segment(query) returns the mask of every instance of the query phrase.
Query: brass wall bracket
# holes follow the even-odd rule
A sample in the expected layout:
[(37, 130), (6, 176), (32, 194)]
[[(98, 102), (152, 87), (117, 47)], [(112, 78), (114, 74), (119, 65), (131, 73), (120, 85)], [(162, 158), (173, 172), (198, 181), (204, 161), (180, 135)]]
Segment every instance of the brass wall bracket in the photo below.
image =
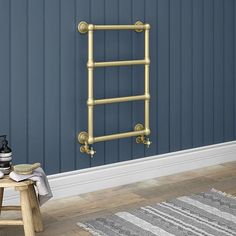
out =
[(82, 34), (86, 34), (88, 31), (88, 23), (84, 21), (81, 21), (78, 25), (78, 31)]
[[(137, 21), (136, 20), (135, 25), (144, 25), (142, 21)], [(143, 29), (135, 29), (136, 33), (137, 31), (138, 33), (143, 32)]]
[(91, 156), (92, 159), (93, 157), (94, 156), (96, 152), (91, 145), (88, 144), (88, 133), (83, 131), (84, 132), (80, 132), (78, 136), (78, 140), (80, 144), (82, 144), (80, 148), (80, 152), (85, 153)]
[[(141, 144), (147, 145), (146, 146), (148, 149), (152, 143), (149, 138), (148, 139), (145, 135), (141, 135), (136, 138), (136, 143)], [(136, 131), (140, 131), (145, 129), (143, 125), (141, 124), (136, 124), (134, 130)]]

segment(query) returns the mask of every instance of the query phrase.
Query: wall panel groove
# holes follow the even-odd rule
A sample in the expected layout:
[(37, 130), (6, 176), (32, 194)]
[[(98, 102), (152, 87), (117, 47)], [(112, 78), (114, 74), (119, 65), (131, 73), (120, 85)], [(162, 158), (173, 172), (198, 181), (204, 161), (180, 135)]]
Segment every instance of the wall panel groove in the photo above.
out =
[[(74, 37), (74, 92), (75, 96), (74, 109), (74, 120), (75, 134), (75, 138), (78, 129), (77, 124), (77, 112), (76, 112), (78, 104), (77, 95), (77, 81), (76, 83), (77, 75), (77, 58), (76, 54), (77, 50), (77, 35), (75, 32)], [(74, 168), (77, 168), (77, 140), (75, 140), (74, 143)], [(77, 7), (76, 0), (74, 0), (74, 29), (76, 32), (76, 25), (77, 19), (76, 15)]]
[[(144, 93), (144, 66), (132, 66), (132, 94), (140, 94)], [(140, 59), (144, 58), (144, 34), (139, 34), (135, 32), (132, 32), (132, 54), (131, 58), (134, 59)], [(144, 124), (144, 106), (142, 101), (132, 102), (132, 120), (133, 120), (131, 129), (133, 130), (135, 125), (138, 123), (140, 123)], [(136, 0), (132, 2), (132, 24), (136, 22), (138, 20), (144, 21), (145, 14), (144, 13), (145, 6), (145, 1), (143, 0)], [(144, 156), (144, 149), (143, 145), (137, 145), (135, 141), (135, 138), (131, 138), (133, 139), (133, 144), (132, 157), (133, 159), (140, 158)], [(122, 42), (126, 44), (126, 41)]]
[(4, 1), (0, 0), (0, 27), (2, 31), (1, 33), (0, 42), (0, 63), (1, 79), (0, 94), (1, 106), (0, 123), (3, 124), (0, 129), (2, 133), (11, 133), (11, 123), (10, 125), (11, 119), (11, 26), (11, 2), (9, 1)]
[(62, 123), (61, 118), (61, 99), (62, 101), (61, 94), (61, 75), (61, 20), (61, 13), (62, 9), (61, 4), (62, 6), (62, 0), (59, 0), (59, 29), (58, 33), (59, 41), (59, 85), (58, 83), (59, 87), (59, 171), (62, 172), (62, 160), (61, 162), (62, 156), (61, 146), (62, 144), (62, 134), (61, 127)]
[[(104, 110), (105, 114), (104, 125), (106, 134), (118, 133), (119, 131), (118, 123), (119, 111), (118, 104), (112, 104), (105, 106)], [(118, 97), (119, 84), (118, 69), (117, 67), (105, 68), (105, 98), (112, 97)], [(118, 60), (119, 51), (118, 47), (119, 43), (118, 31), (106, 31), (105, 34), (105, 61)], [(119, 12), (117, 11), (118, 7), (118, 1), (114, 0), (105, 0), (105, 24), (118, 24), (118, 16)], [(115, 140), (105, 143), (105, 164), (113, 163), (118, 161), (119, 157), (119, 152), (114, 152), (114, 150), (119, 150), (119, 144), (118, 140)]]
[[(15, 159), (19, 162), (26, 162), (27, 160), (27, 107), (27, 46), (27, 0), (22, 1), (12, 0), (11, 3), (11, 44), (11, 109), (11, 139), (12, 147), (15, 152)], [(2, 124), (3, 126), (6, 124)]]
[[(234, 13), (236, 9), (235, 1), (231, 0), (91, 0), (38, 0), (0, 0), (0, 99), (1, 103), (0, 124), (0, 132), (8, 135), (14, 154), (14, 163), (41, 162), (48, 174), (86, 168), (153, 155), (234, 140), (236, 136), (236, 87), (235, 60), (236, 18)], [(135, 138), (130, 138), (94, 144), (97, 153), (91, 161), (87, 155), (80, 153), (77, 135), (80, 131), (87, 130), (87, 67), (87, 35), (82, 35), (77, 32), (77, 23), (83, 20), (97, 24), (133, 24), (137, 19), (151, 23), (150, 40), (150, 53), (151, 61), (150, 74), (151, 106), (150, 113), (151, 139), (153, 143), (149, 150), (135, 143)], [(142, 66), (96, 69), (94, 75), (95, 98), (126, 96), (143, 92), (143, 84), (144, 70)], [(143, 34), (128, 31), (95, 32), (95, 61), (139, 59), (144, 56)], [(95, 123), (95, 135), (101, 135), (132, 130), (137, 122), (143, 123), (144, 102), (134, 102), (97, 106), (94, 113)]]
[(182, 56), (181, 71), (182, 76), (181, 81), (182, 86), (181, 91), (181, 118), (182, 116), (181, 123), (182, 128), (181, 133), (181, 137), (182, 149), (187, 149), (192, 147), (192, 122), (193, 118), (192, 107), (192, 1), (186, 0), (182, 0), (182, 16), (181, 23), (182, 27), (181, 58)]
[[(132, 93), (132, 67), (118, 67), (119, 77), (119, 85), (118, 90), (119, 96), (130, 96)], [(128, 102), (129, 103), (119, 103), (119, 115), (118, 119), (119, 123), (119, 132), (125, 132), (132, 129), (133, 124), (132, 117), (133, 119), (132, 112), (132, 103)], [(119, 60), (127, 60), (131, 58), (132, 52), (132, 39), (133, 33), (130, 31), (119, 31), (119, 41), (118, 39), (119, 45)], [(133, 21), (132, 16), (132, 0), (119, 0), (119, 24), (132, 24)], [(118, 149), (119, 157), (119, 161), (129, 160), (132, 159), (132, 142), (132, 138), (123, 139), (119, 140), (119, 151)]]
[(203, 134), (204, 136), (203, 141), (205, 144), (209, 144), (213, 142), (214, 132), (214, 125), (213, 127), (214, 122), (213, 118), (214, 110), (213, 112), (214, 106), (214, 99), (213, 95), (214, 81), (214, 59), (213, 61), (214, 55), (214, 51), (213, 44), (214, 46), (213, 30), (214, 15), (213, 0), (204, 1), (204, 20), (203, 24), (204, 30), (204, 34), (203, 57), (204, 61), (203, 65), (204, 69), (203, 70), (204, 75), (203, 76), (203, 92), (204, 96), (203, 101), (204, 116), (203, 120), (204, 120)]
[(223, 91), (222, 91), (224, 86), (223, 73), (223, 67), (224, 63), (223, 58), (223, 35), (224, 37), (223, 30), (223, 5), (224, 1), (222, 0), (218, 0), (214, 1), (214, 143), (224, 142), (224, 134), (223, 111), (224, 107), (223, 100)]
[[(234, 48), (234, 66), (233, 64), (234, 70), (234, 140), (236, 137), (236, 127), (235, 123), (236, 119), (236, 91), (235, 93), (236, 87), (236, 42), (235, 44), (236, 36), (236, 14), (234, 14), (234, 41), (233, 39), (234, 45), (233, 44)], [(234, 13), (236, 9), (236, 5), (234, 0)]]

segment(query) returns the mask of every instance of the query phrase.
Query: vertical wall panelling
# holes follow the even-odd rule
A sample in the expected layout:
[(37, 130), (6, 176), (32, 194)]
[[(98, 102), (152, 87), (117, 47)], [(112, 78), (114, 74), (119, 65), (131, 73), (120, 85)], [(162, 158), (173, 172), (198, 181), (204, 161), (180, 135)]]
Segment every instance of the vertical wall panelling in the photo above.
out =
[[(119, 67), (119, 96), (132, 96), (132, 69), (131, 65), (126, 67)], [(133, 129), (132, 114), (132, 103), (128, 102), (119, 104), (119, 132), (125, 132), (129, 131)], [(133, 31), (119, 31), (119, 60), (128, 60), (132, 59), (132, 39)], [(132, 13), (132, 0), (119, 0), (119, 24), (133, 24)], [(128, 160), (132, 158), (132, 138), (125, 139), (119, 139), (119, 161)]]
[(28, 121), (28, 160), (30, 163), (39, 162), (44, 164), (44, 98), (44, 1), (30, 0), (32, 1), (28, 1), (28, 67)]
[[(140, 66), (133, 66), (132, 71), (132, 83), (133, 95), (137, 95), (145, 93), (144, 92), (144, 66), (142, 65)], [(132, 51), (133, 49), (132, 55), (133, 59), (140, 59), (144, 58), (144, 34), (142, 33), (132, 32), (133, 38), (133, 44)], [(134, 24), (137, 20), (139, 20), (145, 23), (145, 4), (144, 0), (133, 0), (132, 3), (132, 19)], [(143, 101), (139, 101), (137, 102), (133, 102), (132, 106), (133, 108), (133, 128), (137, 123), (141, 123), (144, 124), (144, 103)], [(136, 138), (133, 138), (133, 151), (133, 158), (139, 158), (144, 156), (144, 146), (142, 145), (137, 145), (135, 141)]]
[(193, 1), (193, 58), (193, 82), (192, 86), (193, 90), (193, 101), (192, 105), (193, 113), (193, 147), (197, 147), (203, 145), (203, 62), (204, 64), (203, 57), (203, 0)]
[[(101, 165), (222, 142), (234, 140), (236, 136), (236, 68), (236, 42), (236, 4), (234, 0), (49, 0), (0, 0), (0, 99), (1, 103), (0, 126), (0, 134), (7, 133), (14, 153), (14, 163), (41, 162), (48, 174), (87, 168)], [(139, 20), (151, 24), (150, 36), (150, 85), (151, 97), (150, 108), (151, 146), (148, 150), (143, 145), (135, 143), (135, 137), (93, 144), (97, 152), (93, 159), (80, 152), (80, 146), (77, 141), (78, 132), (87, 131), (87, 47), (88, 35), (78, 33), (77, 24), (82, 20), (95, 24), (132, 24)], [(94, 69), (94, 98), (102, 98), (130, 96), (144, 93), (144, 66), (125, 66), (121, 67), (98, 68)], [(142, 59), (144, 55), (144, 34), (131, 31), (111, 31), (94, 31), (94, 61), (105, 61)], [(144, 123), (144, 101), (94, 106), (94, 135), (97, 136), (133, 130), (135, 123)]]
[(203, 123), (204, 125), (203, 129), (204, 135), (204, 145), (211, 144), (213, 141), (213, 101), (214, 103), (213, 96), (213, 88), (214, 84), (213, 77), (213, 63), (214, 55), (213, 51), (214, 47), (213, 43), (213, 25), (214, 27), (213, 20), (214, 15), (213, 13), (214, 9), (213, 8), (213, 1), (215, 0), (205, 0), (207, 1), (203, 1), (204, 5), (204, 13), (203, 20), (204, 18), (203, 36), (204, 34), (203, 50), (204, 56), (203, 61), (204, 65), (203, 68), (204, 72), (203, 81), (203, 99), (204, 119)]
[(158, 110), (157, 105), (157, 95), (156, 91), (157, 87), (157, 66), (155, 66), (155, 65), (157, 61), (157, 47), (153, 47), (157, 42), (157, 30), (158, 32), (157, 23), (157, 1), (155, 0), (148, 0), (150, 1), (145, 1), (146, 6), (145, 7), (145, 22), (147, 22), (151, 25), (150, 36), (150, 57), (151, 61), (150, 70), (150, 92), (151, 96), (150, 105), (150, 123), (151, 133), (150, 137), (152, 142), (152, 144), (149, 148), (145, 148), (145, 152), (146, 156), (150, 156), (155, 154), (157, 150), (157, 142), (158, 138), (157, 129), (157, 122), (152, 122), (157, 120), (157, 114)]
[(193, 12), (192, 5), (192, 0), (182, 0), (182, 4), (181, 35), (181, 56), (182, 54), (181, 63), (181, 141), (182, 149), (192, 148), (192, 10)]
[[(112, 97), (118, 97), (119, 82), (118, 79), (118, 67), (109, 67), (105, 69), (105, 98)], [(114, 104), (110, 104), (105, 106), (105, 134), (119, 133), (118, 126), (118, 120), (119, 116), (118, 111), (118, 104), (116, 103)], [(105, 61), (113, 61), (113, 60), (117, 61), (119, 52), (118, 51), (118, 31), (105, 31)], [(118, 0), (105, 0), (105, 24), (118, 24)], [(118, 154), (119, 156), (118, 147), (119, 143), (118, 140), (114, 140), (105, 143), (105, 163), (113, 163), (118, 161)]]
[(233, 8), (234, 4), (234, 0), (233, 0), (224, 1), (224, 56), (224, 141), (229, 141), (233, 139), (234, 137), (234, 118), (232, 114), (234, 107), (234, 74), (233, 76), (234, 70), (234, 53), (232, 49), (233, 41), (233, 32), (234, 34), (233, 27), (234, 15), (235, 13)]
[[(106, 52), (105, 37), (105, 31), (95, 31), (94, 34), (94, 61), (104, 61)], [(94, 24), (105, 24), (105, 0), (101, 0), (99, 1), (95, 0), (91, 0), (91, 22)], [(105, 68), (96, 68), (94, 71), (94, 98), (105, 98)], [(104, 105), (100, 105), (95, 107), (94, 116), (94, 136), (101, 136), (105, 134), (105, 110)], [(94, 166), (101, 165), (105, 163), (105, 142), (95, 143), (94, 147), (99, 155), (95, 155), (91, 161), (91, 165)]]
[(181, 93), (180, 89), (181, 83), (181, 37), (181, 0), (170, 0), (170, 128), (169, 126), (170, 132), (170, 151), (180, 150), (181, 146), (181, 140), (180, 136), (181, 130), (181, 112)]
[(223, 46), (224, 40), (224, 31), (223, 26), (224, 26), (223, 22), (224, 16), (223, 11), (224, 13), (224, 0), (214, 0), (214, 142), (216, 143), (223, 142), (224, 138), (224, 50)]
[(27, 121), (28, 113), (28, 57), (28, 3), (26, 0), (20, 1), (16, 0), (12, 0), (11, 3), (11, 56), (11, 95), (12, 93), (11, 102), (11, 142), (14, 153), (14, 162), (17, 163), (24, 162), (28, 161), (28, 119)]
[[(233, 44), (234, 52), (234, 124), (236, 124), (236, 91), (235, 93), (236, 89), (236, 42), (235, 44), (236, 36), (236, 14), (234, 14), (234, 30), (233, 28), (234, 32), (234, 46)], [(236, 137), (236, 125), (234, 125), (234, 140)], [(236, 10), (236, 4), (234, 0), (234, 13)]]
[(60, 45), (61, 50), (60, 57), (60, 94), (61, 98), (60, 123), (61, 135), (60, 139), (61, 153), (61, 171), (67, 171), (75, 169), (74, 163), (75, 151), (76, 134), (75, 125), (75, 105), (74, 107), (75, 95), (74, 83), (75, 77), (75, 44), (74, 40), (75, 40), (74, 34), (77, 33), (75, 23), (74, 21), (75, 17), (74, 4), (74, 0), (61, 0), (61, 6), (60, 8), (61, 12), (60, 25), (60, 36), (61, 40)]
[(45, 26), (44, 39), (44, 57), (45, 79), (44, 83), (45, 103), (45, 169), (47, 173), (56, 173), (60, 171), (60, 121), (59, 123), (60, 115), (60, 60), (59, 56), (60, 52), (60, 2), (57, 0), (52, 0), (50, 1), (45, 1), (44, 12), (45, 10), (44, 28)]
[(0, 128), (0, 134), (7, 134), (9, 138), (10, 128), (10, 76), (10, 15), (11, 17), (10, 10), (10, 1), (0, 0), (0, 27), (1, 31), (0, 44), (0, 82), (1, 80), (0, 92), (1, 110), (0, 120), (0, 124), (2, 124)]
[(170, 59), (169, 54), (170, 56), (169, 41), (169, 4), (170, 4), (169, 0), (159, 0), (158, 3), (158, 12), (157, 10), (158, 18), (157, 22), (158, 34), (157, 32), (158, 37), (157, 42), (158, 40), (157, 51), (158, 49), (157, 58), (158, 64), (157, 68), (158, 72), (157, 96), (157, 104), (158, 110), (157, 115), (158, 125), (157, 129), (158, 133), (158, 153), (162, 153), (169, 152), (169, 147), (170, 143), (169, 142), (170, 138), (169, 133), (170, 133), (169, 126), (170, 113), (169, 108), (169, 78), (170, 74), (169, 73)]
[[(88, 52), (87, 43), (88, 39), (86, 34), (82, 35), (76, 30), (76, 69), (76, 102), (75, 100), (76, 106), (76, 123), (77, 125), (76, 136), (79, 132), (87, 130), (87, 103), (86, 105), (87, 97), (87, 66), (86, 68), (87, 60), (87, 56)], [(91, 22), (90, 13), (90, 1), (76, 0), (76, 24), (81, 21)], [(76, 147), (77, 169), (81, 169), (90, 167), (90, 159), (87, 155), (80, 152), (80, 145), (77, 144)]]

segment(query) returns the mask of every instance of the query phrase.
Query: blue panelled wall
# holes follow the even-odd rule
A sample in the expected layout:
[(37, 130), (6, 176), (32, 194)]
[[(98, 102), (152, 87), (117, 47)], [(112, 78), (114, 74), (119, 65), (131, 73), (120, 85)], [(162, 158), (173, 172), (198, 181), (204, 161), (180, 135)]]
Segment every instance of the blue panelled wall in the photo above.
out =
[[(14, 154), (14, 163), (41, 162), (48, 174), (85, 168), (207, 145), (234, 140), (236, 135), (235, 117), (236, 107), (235, 79), (236, 33), (236, 4), (234, 0), (34, 0), (0, 0), (0, 133), (8, 135)], [(151, 103), (151, 138), (153, 143), (148, 150), (141, 145), (137, 145), (134, 138), (98, 143), (94, 145), (97, 153), (93, 159), (80, 152), (76, 137), (79, 132), (87, 129), (87, 71), (86, 67), (87, 55), (87, 35), (80, 35), (76, 29), (78, 22), (83, 20), (96, 24), (133, 24), (137, 19), (151, 24)], [(143, 89), (143, 66), (114, 68), (95, 69), (95, 98), (123, 96), (142, 93)], [(143, 58), (143, 34), (127, 31), (95, 32), (95, 57), (97, 61), (139, 59)], [(135, 124), (143, 121), (143, 102), (134, 102), (95, 107), (95, 136), (132, 130)]]

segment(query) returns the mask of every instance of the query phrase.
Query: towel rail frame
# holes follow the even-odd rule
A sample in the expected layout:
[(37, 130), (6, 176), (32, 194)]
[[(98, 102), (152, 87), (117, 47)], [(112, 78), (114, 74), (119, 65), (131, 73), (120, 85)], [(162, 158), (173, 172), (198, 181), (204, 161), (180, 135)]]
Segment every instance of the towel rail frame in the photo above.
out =
[[(146, 136), (150, 135), (149, 113), (150, 109), (150, 96), (149, 81), (150, 65), (149, 42), (149, 38), (150, 24), (144, 24), (140, 21), (138, 21), (132, 25), (97, 25), (89, 24), (85, 21), (81, 21), (78, 25), (78, 31), (82, 34), (88, 33), (88, 59), (87, 63), (88, 75), (88, 98), (87, 102), (88, 110), (88, 132), (83, 131), (79, 133), (78, 138), (79, 143), (81, 143), (80, 151), (88, 154), (92, 157), (96, 153), (91, 145), (97, 142), (99, 142), (117, 139), (137, 136), (136, 141), (135, 142), (145, 144), (148, 148), (152, 142)], [(98, 99), (94, 99), (94, 93), (93, 95), (94, 87), (93, 80), (94, 74), (94, 69), (98, 67), (123, 66), (128, 66), (131, 65), (144, 65), (144, 94), (140, 95), (131, 96), (114, 98)], [(144, 59), (140, 60), (116, 61), (94, 62), (94, 55), (93, 50), (94, 38), (93, 38), (95, 30), (134, 30), (139, 33), (145, 31), (144, 40)], [(93, 123), (93, 114), (94, 106), (104, 104), (116, 103), (132, 101), (137, 101), (142, 99), (144, 102), (144, 125), (140, 124), (136, 124), (133, 131), (129, 132), (106, 135), (104, 136), (94, 137), (93, 130), (94, 130)]]

